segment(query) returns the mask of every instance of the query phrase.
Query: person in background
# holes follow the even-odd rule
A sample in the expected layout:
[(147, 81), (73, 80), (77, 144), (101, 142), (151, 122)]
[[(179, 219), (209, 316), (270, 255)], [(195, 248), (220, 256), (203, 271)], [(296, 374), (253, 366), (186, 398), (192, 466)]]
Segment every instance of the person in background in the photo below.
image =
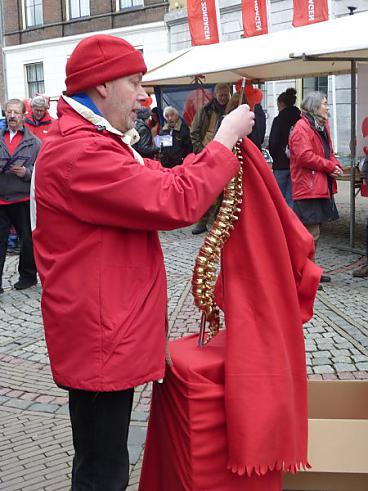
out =
[(47, 135), (50, 129), (52, 122), (56, 120), (51, 117), (48, 111), (49, 107), (49, 103), (48, 98), (41, 95), (37, 95), (31, 99), (31, 108), (32, 112), (30, 116), (25, 118), (24, 124), (32, 134), (42, 141)]
[(139, 141), (132, 146), (142, 157), (149, 158), (154, 158), (159, 151), (159, 148), (154, 144), (150, 127), (149, 128), (149, 123), (151, 115), (151, 111), (147, 107), (142, 107), (137, 110), (137, 118), (135, 127), (139, 135)]
[[(333, 195), (337, 192), (336, 177), (342, 174), (342, 167), (334, 155), (332, 145), (328, 123), (329, 108), (326, 96), (320, 92), (312, 92), (305, 97), (301, 105), (302, 116), (295, 125), (289, 138), (290, 158), (290, 167), (292, 186), (293, 210), (314, 238), (315, 247), (320, 236), (321, 224), (325, 222), (335, 220), (339, 217)], [(331, 282), (330, 276), (322, 275), (321, 282)]]
[(275, 117), (273, 121), (269, 138), (269, 151), (273, 161), (272, 167), (275, 178), (286, 201), (291, 208), (293, 207), (290, 170), (290, 155), (288, 143), (289, 137), (291, 130), (300, 118), (301, 112), (295, 105), (296, 99), (296, 90), (293, 88), (289, 88), (277, 97), (277, 106), (280, 113)]
[(193, 151), (189, 128), (184, 121), (180, 119), (178, 111), (173, 106), (167, 106), (164, 110), (165, 123), (160, 132), (161, 140), (160, 160), (164, 167), (170, 168), (175, 166), (181, 164), (186, 156)]
[(166, 170), (157, 160), (144, 159), (131, 145), (136, 136), (135, 121), (147, 96), (140, 82), (147, 69), (142, 54), (121, 37), (98, 34), (83, 39), (75, 48), (66, 64), (66, 93), (58, 102), (59, 119), (53, 124), (50, 137), (44, 140), (35, 168), (32, 219), (36, 260), (42, 285), (42, 314), (52, 373), (56, 384), (68, 390), (74, 450), (71, 491), (121, 491), (127, 488), (129, 476), (128, 434), (135, 386), (161, 379), (165, 372), (165, 352), (167, 317), (167, 295), (166, 274), (158, 230), (169, 230), (193, 224), (213, 202), (229, 180), (239, 172), (239, 162), (231, 151), (236, 142), (251, 131), (254, 116), (244, 104), (225, 118), (213, 139), (200, 154), (189, 155), (181, 166)]
[[(253, 109), (255, 116), (255, 124), (248, 138), (253, 141), (253, 142), (261, 151), (264, 140), (266, 131), (266, 115), (262, 106), (260, 103), (255, 104)], [(245, 99), (244, 103), (248, 103)]]
[[(261, 151), (262, 144), (264, 140), (265, 133), (266, 127), (266, 117), (262, 107), (260, 103), (256, 103), (258, 104), (253, 104), (253, 108), (255, 116), (255, 123), (253, 127), (252, 132), (247, 136)], [(237, 107), (238, 107), (241, 94), (240, 92), (235, 92), (231, 97), (227, 105), (225, 110), (225, 114), (228, 114), (232, 111)], [(252, 107), (246, 97), (243, 97), (243, 102), (249, 105), (252, 111)], [(257, 91), (260, 89), (256, 89)]]
[(2, 277), (6, 256), (9, 232), (13, 224), (20, 241), (20, 249), (18, 270), (20, 279), (14, 284), (14, 288), (18, 290), (29, 288), (37, 283), (37, 272), (34, 258), (30, 219), (30, 184), (34, 163), (41, 145), (40, 140), (30, 133), (24, 125), (25, 111), (25, 104), (19, 99), (10, 99), (5, 106), (5, 112), (7, 124), (7, 128), (0, 133), (0, 293), (3, 293)]
[[(365, 264), (359, 268), (353, 271), (352, 275), (355, 277), (360, 278), (364, 278), (368, 277), (368, 219), (367, 217), (365, 232), (365, 243), (366, 251), (365, 260)], [(363, 184), (364, 182), (367, 186), (368, 184), (368, 156), (366, 156), (361, 168), (361, 173), (363, 180)]]
[[(213, 140), (215, 134), (225, 113), (225, 110), (230, 98), (230, 89), (228, 84), (220, 83), (215, 86), (214, 98), (197, 111), (192, 122), (190, 134), (193, 147), (193, 151), (197, 154), (202, 151), (209, 142)], [(216, 217), (220, 204), (221, 199), (219, 196), (217, 199), (201, 218), (193, 229), (192, 234), (196, 235), (206, 232), (208, 223)]]
[(149, 123), (149, 127), (150, 127), (153, 140), (154, 140), (156, 136), (160, 134), (161, 127), (160, 126), (160, 119), (157, 106), (151, 109), (151, 117)]

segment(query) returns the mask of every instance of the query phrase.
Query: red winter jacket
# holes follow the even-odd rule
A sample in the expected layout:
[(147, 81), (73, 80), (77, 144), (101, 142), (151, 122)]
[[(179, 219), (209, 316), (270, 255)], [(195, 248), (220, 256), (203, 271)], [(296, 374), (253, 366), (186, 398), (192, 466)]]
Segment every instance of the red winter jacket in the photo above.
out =
[(24, 123), (28, 130), (38, 138), (42, 141), (48, 134), (50, 130), (51, 126), (55, 119), (51, 117), (47, 110), (44, 116), (41, 121), (33, 120), (32, 113), (29, 118), (26, 118)]
[[(296, 124), (289, 138), (290, 156), (290, 168), (292, 183), (292, 196), (294, 200), (317, 198), (330, 198), (328, 186), (327, 175), (334, 171), (336, 165), (341, 166), (333, 153), (332, 145), (328, 125), (326, 128), (328, 136), (331, 156), (329, 161), (324, 156), (324, 152), (321, 138), (315, 129), (312, 128), (305, 116), (303, 116)], [(333, 178), (333, 193), (337, 192), (336, 180)]]
[(63, 100), (59, 102), (60, 119), (56, 121), (42, 147), (37, 161), (35, 175), (35, 190), (37, 222), (33, 235), (36, 263), (43, 287), (42, 310), (47, 345), (54, 379), (59, 385), (93, 391), (108, 391), (121, 390), (164, 377), (165, 320), (167, 303), (166, 279), (162, 252), (157, 231), (173, 229), (191, 224), (198, 220), (238, 170), (238, 161), (230, 151), (218, 142), (211, 142), (201, 154), (188, 156), (183, 165), (165, 170), (158, 161), (146, 160), (142, 166), (133, 156), (132, 150), (121, 139), (101, 126), (89, 123)]

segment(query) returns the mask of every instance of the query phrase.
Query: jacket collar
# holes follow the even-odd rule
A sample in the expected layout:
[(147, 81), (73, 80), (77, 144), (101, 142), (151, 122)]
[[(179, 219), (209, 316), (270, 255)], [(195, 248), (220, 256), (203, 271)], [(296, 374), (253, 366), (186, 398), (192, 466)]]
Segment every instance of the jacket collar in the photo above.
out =
[[(19, 132), (23, 133), (23, 137), (22, 142), (24, 142), (30, 139), (33, 139), (37, 137), (35, 137), (30, 133), (26, 127), (27, 126), (23, 126), (22, 128), (17, 131), (21, 131)], [(9, 131), (8, 127), (7, 127), (0, 131), (2, 137), (4, 138), (6, 132)]]
[(47, 125), (51, 124), (53, 120), (47, 110), (45, 113), (45, 114), (41, 120), (35, 120), (32, 112), (25, 120), (25, 122), (30, 125), (35, 127), (40, 126)]
[(101, 115), (94, 113), (91, 109), (72, 98), (65, 95), (61, 95), (62, 99), (75, 111), (88, 121), (98, 128), (100, 129), (104, 129), (110, 133), (119, 136), (124, 143), (129, 146), (135, 158), (140, 164), (144, 165), (143, 159), (139, 153), (135, 151), (132, 145), (136, 143), (139, 139), (139, 135), (135, 128), (133, 128), (124, 133), (121, 132), (115, 128)]
[(163, 127), (163, 130), (170, 130), (172, 129), (176, 131), (180, 131), (182, 124), (181, 120), (179, 118), (174, 128), (169, 127), (168, 123), (166, 121)]

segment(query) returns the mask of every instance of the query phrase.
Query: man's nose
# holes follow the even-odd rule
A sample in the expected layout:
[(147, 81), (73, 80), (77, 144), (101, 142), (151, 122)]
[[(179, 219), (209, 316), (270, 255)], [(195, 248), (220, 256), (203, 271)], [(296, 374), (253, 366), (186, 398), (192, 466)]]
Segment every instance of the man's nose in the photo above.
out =
[(148, 98), (148, 95), (142, 86), (140, 86), (140, 90), (138, 96), (138, 97), (141, 101), (142, 99), (145, 100)]

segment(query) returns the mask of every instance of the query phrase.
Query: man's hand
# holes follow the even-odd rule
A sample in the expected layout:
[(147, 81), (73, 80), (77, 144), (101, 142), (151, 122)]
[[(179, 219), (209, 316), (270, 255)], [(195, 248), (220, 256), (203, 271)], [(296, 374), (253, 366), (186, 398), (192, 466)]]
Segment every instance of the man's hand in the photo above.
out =
[(245, 104), (240, 106), (226, 116), (223, 120), (220, 127), (215, 136), (214, 140), (219, 142), (226, 146), (231, 150), (237, 141), (251, 133), (254, 123), (254, 113), (250, 111), (249, 106)]
[(24, 166), (18, 167), (20, 166), (15, 166), (10, 169), (10, 172), (14, 174), (18, 177), (23, 179), (26, 173), (26, 169)]

